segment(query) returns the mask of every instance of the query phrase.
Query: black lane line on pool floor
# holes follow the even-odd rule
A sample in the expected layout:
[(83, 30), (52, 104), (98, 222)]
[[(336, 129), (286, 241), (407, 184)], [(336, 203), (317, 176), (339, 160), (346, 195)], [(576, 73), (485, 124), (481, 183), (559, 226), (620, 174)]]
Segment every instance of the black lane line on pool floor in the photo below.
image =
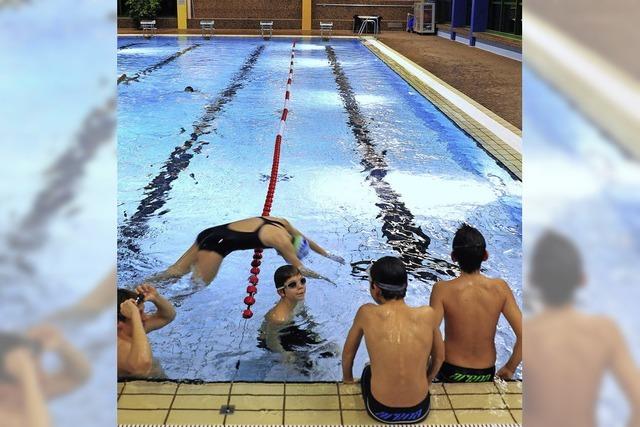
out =
[(200, 44), (195, 44), (178, 52), (177, 52), (170, 56), (155, 64), (148, 67), (142, 71), (136, 73), (133, 77), (129, 77), (124, 74), (117, 79), (117, 84), (124, 83), (128, 84), (133, 81), (138, 82), (140, 78), (145, 76), (173, 61), (184, 54), (200, 46)]
[(131, 43), (123, 45), (119, 47), (118, 46), (118, 50), (121, 50), (126, 49), (133, 46), (140, 45), (144, 44), (145, 43), (135, 42), (133, 43)]
[(357, 147), (361, 157), (360, 163), (364, 166), (364, 172), (368, 173), (366, 179), (373, 188), (380, 201), (375, 205), (381, 210), (378, 217), (382, 219), (382, 231), (388, 242), (395, 251), (399, 253), (409, 273), (418, 278), (431, 281), (438, 280), (438, 276), (430, 271), (426, 271), (424, 267), (446, 276), (455, 276), (455, 266), (449, 262), (435, 258), (429, 255), (428, 248), (431, 239), (414, 222), (414, 216), (401, 200), (401, 196), (384, 179), (388, 170), (388, 166), (383, 155), (377, 153), (367, 125), (367, 121), (361, 112), (351, 85), (340, 64), (332, 47), (326, 45), (325, 50), (333, 71), (340, 95), (349, 118), (348, 124), (356, 139)]
[[(42, 176), (45, 183), (35, 196), (25, 215), (12, 226), (10, 231), (6, 236), (2, 236), (11, 249), (10, 253), (0, 257), (0, 266), (13, 265), (11, 270), (4, 269), (4, 273), (0, 273), (0, 278), (4, 281), (18, 283), (18, 277), (33, 277), (39, 272), (36, 260), (31, 256), (48, 243), (53, 222), (63, 216), (72, 217), (83, 209), (79, 206), (74, 206), (79, 191), (78, 189), (90, 163), (102, 148), (111, 142), (116, 129), (115, 108), (116, 102), (115, 98), (108, 98), (104, 104), (91, 110), (82, 121), (79, 128), (63, 152), (47, 167)], [(12, 301), (22, 303), (15, 298), (26, 298), (29, 294), (22, 292), (12, 296)], [(0, 297), (5, 298), (4, 292), (13, 287), (3, 287)], [(10, 277), (6, 275), (8, 270), (13, 272)]]
[[(205, 141), (199, 141), (200, 136), (211, 133), (213, 122), (224, 106), (233, 100), (238, 90), (244, 87), (247, 81), (247, 76), (254, 67), (265, 46), (261, 45), (252, 51), (240, 69), (233, 77), (229, 85), (210, 103), (205, 106), (205, 112), (200, 119), (193, 124), (194, 131), (190, 134), (190, 139), (185, 141), (182, 146), (175, 147), (160, 171), (149, 184), (145, 185), (144, 197), (140, 202), (135, 213), (131, 216), (121, 228), (118, 240), (118, 249), (126, 248), (136, 253), (140, 251), (134, 240), (144, 235), (148, 228), (147, 223), (148, 219), (162, 208), (166, 203), (168, 194), (171, 189), (172, 182), (177, 179), (180, 173), (188, 167), (191, 159), (194, 155), (200, 153), (204, 145), (210, 144)], [(163, 210), (156, 215), (165, 215), (170, 210)]]

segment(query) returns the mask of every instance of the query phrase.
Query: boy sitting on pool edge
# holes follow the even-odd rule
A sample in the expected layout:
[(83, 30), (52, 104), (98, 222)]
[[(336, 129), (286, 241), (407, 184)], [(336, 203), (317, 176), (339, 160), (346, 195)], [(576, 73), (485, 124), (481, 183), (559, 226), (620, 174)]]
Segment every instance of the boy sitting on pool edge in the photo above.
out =
[(430, 306), (410, 307), (404, 302), (407, 286), (407, 273), (401, 260), (393, 257), (383, 257), (371, 265), (369, 281), (371, 295), (377, 304), (366, 303), (359, 308), (345, 342), (342, 359), (344, 383), (353, 383), (352, 369), (355, 356), (363, 335), (371, 363), (365, 366), (360, 380), (363, 398), (367, 412), (372, 418), (385, 423), (413, 423), (426, 419), (430, 409), (430, 397), (429, 388), (444, 359), (444, 348), (438, 326), (438, 317)]
[(494, 380), (496, 357), (495, 336), (500, 315), (504, 315), (514, 332), (516, 339), (510, 359), (497, 373), (498, 378), (511, 379), (522, 358), (522, 314), (508, 285), (503, 279), (487, 277), (480, 272), (481, 263), (488, 259), (485, 239), (478, 230), (464, 223), (457, 231), (453, 240), (451, 257), (460, 267), (461, 273), (457, 278), (447, 281), (440, 281), (434, 285), (430, 298), (430, 304), (438, 314), (438, 324), (444, 317), (445, 327), (445, 360), (437, 379), (444, 382), (485, 382)]

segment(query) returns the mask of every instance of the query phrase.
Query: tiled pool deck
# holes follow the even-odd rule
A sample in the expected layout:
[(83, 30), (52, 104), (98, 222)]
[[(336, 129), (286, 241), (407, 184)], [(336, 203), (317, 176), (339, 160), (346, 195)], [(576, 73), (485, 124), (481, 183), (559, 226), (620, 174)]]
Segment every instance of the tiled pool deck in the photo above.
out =
[[(338, 383), (218, 383), (192, 384), (169, 382), (132, 381), (118, 384), (118, 425), (371, 425), (378, 423), (365, 413), (359, 385), (346, 385)], [(430, 414), (422, 424), (433, 425), (522, 425), (522, 382), (517, 382), (497, 383), (459, 384), (434, 384), (431, 389), (432, 397)], [(222, 405), (234, 405), (233, 414), (220, 414)]]

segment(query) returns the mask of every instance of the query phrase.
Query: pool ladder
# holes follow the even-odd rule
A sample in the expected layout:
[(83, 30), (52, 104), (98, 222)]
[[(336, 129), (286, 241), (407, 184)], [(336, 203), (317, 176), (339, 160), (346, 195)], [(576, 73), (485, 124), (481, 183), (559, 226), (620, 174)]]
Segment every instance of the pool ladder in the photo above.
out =
[(373, 23), (374, 33), (375, 34), (379, 33), (378, 32), (378, 24), (377, 19), (373, 19), (369, 18), (363, 20), (360, 27), (358, 33), (359, 36), (362, 36), (366, 27), (368, 23)]

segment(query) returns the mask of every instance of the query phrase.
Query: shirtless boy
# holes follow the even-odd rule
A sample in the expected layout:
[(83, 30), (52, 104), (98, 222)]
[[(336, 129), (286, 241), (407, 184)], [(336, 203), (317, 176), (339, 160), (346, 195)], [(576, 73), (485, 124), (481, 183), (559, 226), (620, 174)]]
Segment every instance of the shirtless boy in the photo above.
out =
[[(147, 336), (148, 332), (162, 328), (172, 321), (176, 314), (174, 307), (168, 300), (158, 294), (157, 290), (152, 285), (144, 284), (137, 287), (135, 292), (125, 289), (118, 289), (118, 295), (117, 352), (118, 376), (149, 377), (158, 377), (161, 369), (157, 365), (154, 370), (151, 348)], [(149, 315), (144, 312), (144, 301), (150, 301), (156, 306), (157, 310), (154, 314)]]
[(383, 257), (374, 263), (370, 270), (370, 293), (377, 305), (369, 303), (359, 308), (344, 345), (342, 361), (344, 383), (354, 382), (352, 374), (353, 362), (363, 335), (371, 363), (364, 368), (360, 381), (366, 409), (370, 416), (378, 421), (386, 423), (411, 423), (421, 421), (427, 417), (430, 407), (429, 387), (443, 360), (443, 346), (438, 326), (438, 319), (433, 309), (427, 306), (414, 308), (407, 306), (404, 301), (407, 285), (407, 273), (401, 261), (393, 257)]
[(510, 359), (496, 374), (503, 379), (511, 378), (522, 359), (522, 314), (507, 283), (500, 279), (486, 277), (480, 271), (481, 263), (488, 259), (485, 239), (478, 230), (464, 223), (456, 232), (453, 242), (452, 260), (460, 265), (461, 275), (453, 280), (437, 282), (434, 286), (429, 300), (438, 317), (438, 323), (444, 316), (445, 326), (445, 360), (438, 377), (443, 382), (474, 382), (493, 381), (496, 361), (495, 337), (497, 325), (501, 314), (505, 317), (516, 335), (516, 340)]

